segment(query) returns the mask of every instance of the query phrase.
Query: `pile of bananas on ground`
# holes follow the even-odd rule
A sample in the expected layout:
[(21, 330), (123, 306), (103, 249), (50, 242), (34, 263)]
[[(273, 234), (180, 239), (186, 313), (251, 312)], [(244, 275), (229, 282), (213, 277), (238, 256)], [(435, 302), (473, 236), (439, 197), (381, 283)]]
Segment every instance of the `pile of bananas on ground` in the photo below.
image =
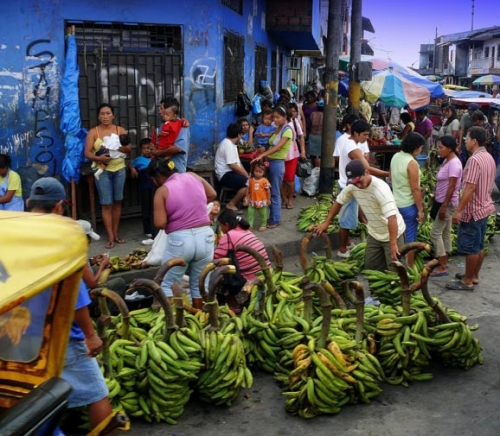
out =
[[(302, 208), (298, 216), (297, 229), (301, 232), (308, 232), (312, 231), (314, 227), (324, 222), (334, 201), (334, 197), (330, 194), (321, 194), (317, 197), (317, 201), (312, 205)], [(337, 232), (339, 228), (337, 216), (332, 222), (327, 231), (327, 233)]]
[(121, 258), (118, 256), (112, 256), (109, 258), (110, 268), (112, 272), (127, 271), (133, 269), (142, 269), (150, 267), (147, 263), (143, 262), (146, 257), (148, 253), (148, 250), (141, 248), (137, 248), (125, 256)]

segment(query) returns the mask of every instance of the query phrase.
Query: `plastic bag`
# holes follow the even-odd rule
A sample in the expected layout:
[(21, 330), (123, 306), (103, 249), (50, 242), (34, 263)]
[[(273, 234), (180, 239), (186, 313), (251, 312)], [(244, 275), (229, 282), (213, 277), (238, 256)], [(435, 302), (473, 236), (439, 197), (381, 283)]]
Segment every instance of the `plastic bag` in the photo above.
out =
[(310, 159), (300, 159), (297, 166), (296, 175), (303, 178), (308, 177), (311, 175), (312, 171), (312, 163)]
[(302, 192), (306, 195), (311, 196), (317, 195), (316, 194), (319, 188), (320, 171), (320, 167), (317, 167), (313, 168), (310, 176), (306, 178), (303, 182), (302, 188)]
[(295, 194), (299, 194), (301, 191), (301, 183), (300, 179), (296, 174), (294, 179), (295, 183)]
[(151, 266), (159, 266), (162, 264), (162, 260), (165, 249), (167, 242), (167, 235), (164, 230), (160, 230), (156, 236), (149, 252), (143, 262)]
[(252, 102), (253, 103), (252, 107), (253, 105), (252, 111), (254, 115), (257, 115), (261, 113), (261, 97), (259, 94), (255, 94), (255, 95)]

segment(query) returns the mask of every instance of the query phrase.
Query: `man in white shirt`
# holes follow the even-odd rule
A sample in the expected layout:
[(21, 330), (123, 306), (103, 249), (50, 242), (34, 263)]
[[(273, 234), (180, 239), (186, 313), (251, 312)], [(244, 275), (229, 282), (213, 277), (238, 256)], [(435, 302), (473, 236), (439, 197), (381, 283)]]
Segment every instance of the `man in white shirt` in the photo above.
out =
[[(334, 157), (338, 156), (339, 162), (339, 188), (341, 192), (347, 185), (346, 167), (349, 162), (355, 159), (359, 159), (370, 173), (379, 177), (389, 177), (389, 172), (370, 167), (370, 166), (364, 155), (369, 151), (367, 144), (367, 140), (371, 131), (371, 125), (364, 121), (358, 119), (354, 116), (350, 116), (345, 122), (348, 127), (348, 132), (341, 136), (336, 142), (334, 153)], [(343, 206), (339, 214), (340, 231), (339, 232), (340, 244), (337, 256), (343, 258), (348, 258), (350, 254), (348, 247), (349, 243), (349, 230), (353, 230), (357, 228), (358, 222), (358, 204), (354, 198)]]
[(215, 170), (216, 176), (222, 186), (237, 190), (236, 195), (226, 204), (226, 208), (232, 210), (239, 212), (237, 205), (244, 197), (246, 193), (246, 185), (249, 175), (242, 165), (239, 157), (238, 150), (236, 145), (241, 137), (242, 133), (241, 126), (237, 124), (230, 124), (227, 129), (226, 138), (221, 141), (217, 148), (215, 156)]
[(367, 218), (367, 224), (368, 234), (365, 255), (365, 268), (381, 271), (388, 270), (391, 262), (399, 259), (399, 249), (404, 243), (405, 223), (398, 209), (393, 195), (390, 188), (386, 182), (370, 175), (361, 160), (356, 159), (349, 162), (345, 169), (347, 187), (341, 192), (332, 206), (326, 219), (323, 223), (316, 227), (314, 231), (319, 235), (325, 232), (333, 219), (345, 204), (353, 198), (357, 200)]

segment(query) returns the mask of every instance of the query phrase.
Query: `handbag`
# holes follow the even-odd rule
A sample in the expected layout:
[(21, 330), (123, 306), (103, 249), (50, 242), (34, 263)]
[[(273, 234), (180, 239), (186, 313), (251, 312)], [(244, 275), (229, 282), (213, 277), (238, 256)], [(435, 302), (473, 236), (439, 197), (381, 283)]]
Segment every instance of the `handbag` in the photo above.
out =
[(300, 159), (297, 166), (296, 174), (298, 177), (305, 178), (309, 177), (312, 173), (312, 169), (313, 169), (311, 160), (306, 158), (302, 159)]
[(152, 245), (150, 250), (143, 262), (151, 266), (159, 266), (162, 264), (162, 260), (165, 249), (167, 242), (167, 235), (163, 229), (158, 232), (158, 233), (154, 239), (153, 245)]
[(222, 280), (222, 288), (226, 291), (231, 295), (235, 295), (239, 293), (242, 289), (246, 282), (246, 279), (242, 276), (238, 261), (236, 257), (235, 247), (230, 238), (229, 233), (228, 234), (228, 251), (227, 256), (230, 260), (230, 264), (234, 265), (237, 271), (233, 274), (225, 274)]
[(433, 220), (435, 220), (441, 207), (443, 203), (442, 202), (438, 202), (435, 200), (434, 199), (430, 212), (430, 218)]

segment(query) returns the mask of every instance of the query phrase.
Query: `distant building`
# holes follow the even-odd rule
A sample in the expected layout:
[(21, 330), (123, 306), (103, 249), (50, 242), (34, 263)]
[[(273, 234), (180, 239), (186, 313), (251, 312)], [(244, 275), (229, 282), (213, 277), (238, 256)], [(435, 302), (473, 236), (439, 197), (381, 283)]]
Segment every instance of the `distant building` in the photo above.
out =
[(420, 63), (418, 72), (423, 75), (440, 75), (446, 83), (469, 86), (471, 82), (480, 76), (490, 74), (500, 74), (500, 26), (487, 27), (489, 28), (478, 29), (440, 36), (436, 39), (435, 44), (420, 44)]

